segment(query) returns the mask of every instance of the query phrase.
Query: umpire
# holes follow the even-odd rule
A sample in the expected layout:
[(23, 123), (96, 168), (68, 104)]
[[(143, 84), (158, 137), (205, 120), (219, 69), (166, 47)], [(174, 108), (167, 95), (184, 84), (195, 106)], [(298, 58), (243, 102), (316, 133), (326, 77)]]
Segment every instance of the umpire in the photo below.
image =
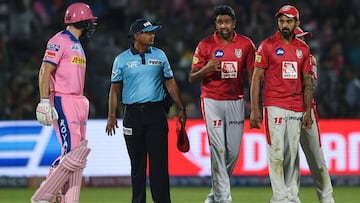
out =
[(138, 19), (131, 24), (128, 37), (132, 37), (133, 43), (130, 48), (122, 52), (115, 58), (112, 69), (111, 84), (108, 101), (109, 105), (106, 131), (109, 136), (113, 135), (118, 127), (115, 114), (118, 102), (118, 97), (121, 92), (120, 99), (124, 106), (123, 131), (131, 164), (132, 196), (132, 203), (146, 203), (146, 171), (147, 161), (149, 164), (149, 175), (150, 185), (153, 201), (157, 203), (170, 203), (169, 175), (168, 168), (168, 127), (167, 116), (164, 104), (166, 94), (166, 88), (169, 94), (178, 107), (179, 111), (178, 119), (182, 122), (186, 122), (186, 112), (166, 54), (160, 49), (152, 46), (154, 43), (155, 31), (162, 26), (153, 24), (145, 19)]

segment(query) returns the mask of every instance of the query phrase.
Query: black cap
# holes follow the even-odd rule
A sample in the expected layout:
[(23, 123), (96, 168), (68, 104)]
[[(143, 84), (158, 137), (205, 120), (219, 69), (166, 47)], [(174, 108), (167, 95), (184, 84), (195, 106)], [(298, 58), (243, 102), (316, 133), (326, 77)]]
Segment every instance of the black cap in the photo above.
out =
[(154, 31), (162, 27), (159, 25), (152, 25), (152, 23), (151, 22), (144, 19), (136, 19), (131, 25), (129, 31), (129, 37), (130, 37), (136, 33), (141, 32), (149, 32)]

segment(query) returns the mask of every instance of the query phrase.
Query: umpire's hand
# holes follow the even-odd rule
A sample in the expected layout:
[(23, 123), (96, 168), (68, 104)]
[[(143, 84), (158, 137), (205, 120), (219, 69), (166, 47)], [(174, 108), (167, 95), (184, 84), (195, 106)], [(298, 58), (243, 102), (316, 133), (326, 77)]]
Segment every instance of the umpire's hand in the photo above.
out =
[(109, 136), (115, 135), (115, 128), (118, 128), (117, 120), (115, 115), (109, 115), (108, 118), (106, 128), (106, 132), (108, 135)]

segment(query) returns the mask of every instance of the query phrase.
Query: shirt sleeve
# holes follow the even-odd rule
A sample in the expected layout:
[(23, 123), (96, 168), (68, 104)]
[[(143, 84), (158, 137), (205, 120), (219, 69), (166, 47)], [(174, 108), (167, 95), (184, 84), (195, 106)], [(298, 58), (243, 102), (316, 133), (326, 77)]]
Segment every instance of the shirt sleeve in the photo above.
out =
[(202, 42), (200, 42), (197, 46), (195, 50), (192, 62), (192, 69), (200, 69), (204, 66), (206, 65), (207, 61), (206, 54), (204, 52), (204, 46)]
[(173, 72), (170, 65), (169, 61), (165, 53), (162, 50), (163, 69), (164, 77), (170, 79), (168, 78), (172, 78), (174, 77)]
[(119, 82), (123, 80), (121, 65), (120, 60), (120, 56), (119, 56), (115, 58), (113, 64), (112, 70), (111, 81), (112, 83)]
[(60, 40), (56, 38), (52, 38), (48, 41), (43, 59), (43, 62), (47, 62), (57, 67), (61, 59), (62, 57), (63, 59), (63, 55), (65, 47), (65, 46), (62, 45), (61, 40)]
[(257, 51), (256, 52), (255, 58), (254, 67), (263, 68), (265, 68), (264, 69), (268, 67), (268, 54), (266, 52), (266, 43), (264, 42), (262, 42), (259, 47)]

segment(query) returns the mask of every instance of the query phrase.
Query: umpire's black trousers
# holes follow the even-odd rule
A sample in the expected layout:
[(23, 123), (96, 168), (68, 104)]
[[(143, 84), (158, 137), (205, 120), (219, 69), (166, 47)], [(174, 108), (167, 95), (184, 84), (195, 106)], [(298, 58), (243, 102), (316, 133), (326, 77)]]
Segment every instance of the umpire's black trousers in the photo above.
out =
[(126, 105), (124, 114), (123, 125), (124, 135), (131, 164), (132, 195), (132, 203), (146, 203), (146, 175), (147, 157), (149, 157), (149, 172), (150, 188), (153, 199), (155, 203), (170, 203), (169, 179), (168, 166), (168, 129), (167, 116), (163, 104), (160, 102), (151, 102), (147, 103)]

